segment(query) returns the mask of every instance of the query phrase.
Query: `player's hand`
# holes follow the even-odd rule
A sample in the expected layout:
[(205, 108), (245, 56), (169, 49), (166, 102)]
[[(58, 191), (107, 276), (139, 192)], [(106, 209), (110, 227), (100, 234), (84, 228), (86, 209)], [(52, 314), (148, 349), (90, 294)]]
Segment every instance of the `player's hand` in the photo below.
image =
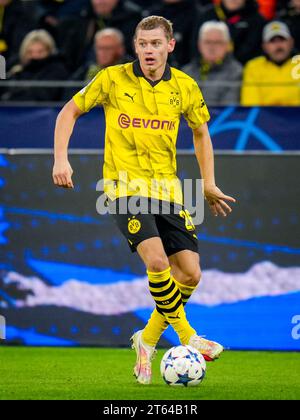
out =
[(225, 217), (232, 212), (232, 208), (226, 203), (229, 202), (235, 203), (236, 201), (233, 197), (225, 195), (216, 185), (209, 185), (204, 187), (204, 196), (208, 203), (211, 211), (214, 216), (223, 215), (221, 216)]
[(67, 188), (74, 188), (73, 182), (72, 181), (72, 177), (73, 171), (71, 166), (67, 159), (62, 161), (55, 161), (52, 175), (54, 184), (60, 187)]

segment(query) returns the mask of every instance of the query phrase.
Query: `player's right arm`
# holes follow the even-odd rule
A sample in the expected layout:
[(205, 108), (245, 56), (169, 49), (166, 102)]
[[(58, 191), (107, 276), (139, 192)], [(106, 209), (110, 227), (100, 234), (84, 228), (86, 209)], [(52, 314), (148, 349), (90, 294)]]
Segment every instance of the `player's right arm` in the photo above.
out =
[(53, 181), (55, 185), (66, 188), (74, 188), (72, 178), (73, 171), (68, 159), (68, 144), (73, 131), (74, 126), (79, 116), (83, 113), (72, 98), (62, 109), (59, 113), (56, 121), (54, 141), (54, 164), (52, 176), (53, 176)]
[(62, 109), (58, 115), (56, 122), (54, 146), (54, 156), (55, 160), (53, 170), (53, 180), (55, 185), (67, 188), (73, 188), (72, 175), (73, 171), (68, 160), (68, 144), (73, 131), (74, 126), (78, 117), (84, 113), (88, 112), (94, 107), (98, 105), (102, 105), (108, 102), (111, 80), (108, 74), (108, 70), (106, 69), (100, 71), (90, 83), (76, 94)]
[(216, 216), (221, 215), (225, 216), (232, 211), (226, 201), (233, 202), (237, 201), (232, 197), (226, 195), (216, 186), (214, 170), (214, 158), (213, 147), (207, 125), (207, 122), (210, 118), (209, 113), (201, 92), (195, 81), (192, 83), (188, 98), (188, 105), (184, 113), (184, 116), (193, 132), (193, 137), (195, 152), (199, 166), (202, 178), (204, 179), (204, 195), (209, 204), (212, 213)]

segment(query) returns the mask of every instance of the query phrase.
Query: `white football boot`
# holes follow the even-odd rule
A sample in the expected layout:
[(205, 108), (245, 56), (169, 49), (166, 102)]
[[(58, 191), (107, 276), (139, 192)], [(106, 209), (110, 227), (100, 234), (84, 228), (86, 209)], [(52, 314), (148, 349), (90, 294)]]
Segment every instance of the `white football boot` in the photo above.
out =
[(142, 341), (142, 334), (143, 330), (139, 330), (131, 337), (132, 347), (136, 352), (137, 357), (136, 362), (133, 373), (139, 383), (146, 385), (151, 383), (152, 375), (151, 363), (156, 353), (155, 347), (150, 346), (146, 344)]
[(203, 356), (206, 361), (212, 361), (218, 358), (219, 358), (220, 354), (224, 351), (224, 347), (220, 344), (216, 342), (208, 340), (204, 338), (197, 335), (193, 335), (190, 339), (188, 345), (198, 350)]

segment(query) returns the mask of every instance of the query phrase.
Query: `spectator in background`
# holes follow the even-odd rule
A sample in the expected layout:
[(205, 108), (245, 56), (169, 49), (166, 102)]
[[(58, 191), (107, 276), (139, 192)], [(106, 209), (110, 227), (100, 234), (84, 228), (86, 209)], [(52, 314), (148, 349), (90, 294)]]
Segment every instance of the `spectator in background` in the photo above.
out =
[(123, 33), (117, 29), (111, 28), (106, 28), (95, 33), (94, 44), (95, 58), (95, 62), (89, 64), (84, 66), (85, 70), (82, 74), (83, 78), (79, 79), (82, 80), (89, 81), (96, 76), (96, 75), (100, 70), (109, 66), (120, 64), (130, 61), (132, 61), (132, 57), (126, 55), (125, 45)]
[(261, 54), (261, 35), (265, 21), (258, 11), (258, 6), (255, 0), (222, 0), (220, 4), (212, 5), (207, 6), (203, 11), (198, 27), (200, 27), (205, 21), (214, 20), (219, 20), (224, 22), (228, 25), (233, 43), (234, 49), (234, 57), (243, 64), (249, 60)]
[[(55, 42), (51, 35), (44, 30), (34, 30), (27, 34), (22, 43), (20, 49), (20, 64), (13, 67), (8, 75), (8, 80), (25, 81), (55, 81), (67, 79), (67, 72), (60, 58), (56, 53), (56, 49)], [(56, 88), (32, 87), (14, 87), (8, 89), (2, 96), (2, 100), (11, 101), (56, 101), (60, 99), (61, 88)]]
[(242, 91), (242, 105), (249, 106), (295, 106), (300, 105), (300, 93), (299, 80), (293, 79), (293, 69), (295, 65), (292, 62), (292, 54), (294, 42), (287, 25), (277, 20), (266, 25), (263, 32), (263, 48), (265, 55), (249, 61), (245, 67)]
[(195, 38), (192, 34), (196, 31), (197, 23), (197, 9), (195, 0), (162, 0), (160, 6), (149, 9), (149, 15), (155, 15), (162, 16), (168, 19), (173, 23), (174, 31), (174, 37), (176, 40), (176, 47), (173, 53), (170, 55), (169, 60), (170, 64), (176, 67), (181, 67), (186, 64), (191, 60), (193, 51), (193, 41)]
[(141, 9), (139, 6), (132, 2), (124, 0), (91, 0), (93, 16), (92, 15), (93, 36), (99, 30), (109, 27), (118, 29), (123, 33), (125, 42), (126, 49), (129, 53), (133, 53), (133, 36), (136, 26), (140, 20), (142, 15)]
[(65, 64), (71, 74), (81, 63), (86, 45), (85, 38), (87, 30), (86, 27), (91, 8), (90, 0), (64, 0), (60, 1), (54, 0), (41, 0), (38, 10), (38, 17), (39, 27), (44, 29), (52, 35), (55, 40), (57, 46), (65, 60)]
[(300, 0), (291, 0), (287, 9), (281, 10), (278, 15), (279, 19), (286, 23), (289, 27), (293, 38), (295, 42), (295, 46), (298, 51), (300, 51)]
[(35, 24), (34, 20), (27, 13), (22, 2), (18, 0), (0, 0), (0, 54), (6, 58), (7, 66), (8, 70), (17, 60), (19, 47), (24, 37), (30, 30), (34, 28)]
[(56, 41), (59, 41), (60, 26), (63, 21), (72, 17), (87, 16), (88, 12), (90, 8), (90, 0), (40, 0), (38, 8), (39, 23), (41, 27), (45, 29), (54, 37)]
[(59, 45), (67, 66), (71, 73), (73, 73), (82, 66), (84, 62), (89, 61), (91, 56), (93, 56), (93, 42), (95, 33), (99, 30), (109, 27), (118, 29), (123, 33), (124, 37), (126, 50), (131, 54), (133, 53), (132, 40), (135, 28), (141, 17), (141, 9), (136, 5), (128, 1), (118, 0), (90, 0), (91, 10), (88, 16), (71, 17), (61, 22), (59, 30)]
[[(94, 46), (95, 60), (88, 62), (80, 67), (71, 77), (72, 80), (88, 82), (95, 77), (100, 70), (112, 65), (121, 64), (132, 60), (134, 59), (126, 54), (123, 34), (119, 30), (112, 28), (106, 28), (97, 32), (94, 39)], [(65, 89), (63, 97), (66, 99), (74, 95), (78, 90), (77, 86), (76, 88)]]
[[(198, 43), (198, 49), (201, 56), (196, 58), (189, 64), (183, 68), (183, 71), (188, 74), (197, 81), (202, 91), (204, 97), (207, 104), (212, 105), (223, 105), (236, 104), (240, 103), (240, 83), (242, 79), (242, 65), (231, 55), (231, 41), (229, 31), (227, 26), (224, 22), (210, 21), (202, 25), (199, 32)], [(231, 87), (227, 82), (234, 82)]]

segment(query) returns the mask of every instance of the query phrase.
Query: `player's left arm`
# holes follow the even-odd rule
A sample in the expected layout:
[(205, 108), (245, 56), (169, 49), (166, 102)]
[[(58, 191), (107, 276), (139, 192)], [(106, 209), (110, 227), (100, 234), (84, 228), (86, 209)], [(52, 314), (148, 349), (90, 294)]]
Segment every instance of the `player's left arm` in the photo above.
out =
[(233, 203), (237, 201), (233, 197), (226, 195), (216, 186), (214, 168), (214, 156), (212, 144), (207, 124), (205, 123), (193, 130), (193, 137), (195, 152), (200, 169), (202, 178), (204, 179), (204, 196), (207, 201), (212, 212), (216, 216), (221, 215), (225, 217), (232, 211), (231, 207), (228, 205), (228, 201)]

